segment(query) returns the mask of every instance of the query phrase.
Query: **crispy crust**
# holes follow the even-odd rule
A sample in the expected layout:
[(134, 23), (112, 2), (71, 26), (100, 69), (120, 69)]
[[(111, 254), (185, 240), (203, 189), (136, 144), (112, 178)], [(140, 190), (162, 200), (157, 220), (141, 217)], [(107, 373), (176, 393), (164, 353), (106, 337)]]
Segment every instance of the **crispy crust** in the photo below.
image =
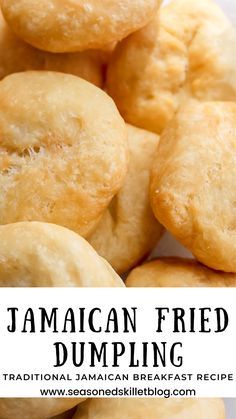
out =
[(55, 71), (72, 74), (82, 78), (102, 88), (104, 81), (104, 77), (106, 58), (106, 54), (95, 50), (87, 51), (76, 53), (54, 54), (38, 50), (20, 39), (12, 32), (6, 23), (0, 10), (0, 79), (1, 79), (10, 74), (30, 70), (36, 70)]
[(191, 98), (202, 100), (236, 100), (236, 63), (235, 59), (236, 39), (236, 32), (219, 7), (211, 0), (173, 0), (170, 4), (160, 9), (160, 13), (143, 29), (133, 34), (118, 45), (113, 55), (108, 69), (107, 84), (107, 90), (114, 99), (121, 113), (127, 122), (143, 128), (160, 134), (183, 102)]
[(127, 278), (126, 282), (126, 286), (131, 287), (236, 287), (236, 274), (230, 274), (218, 271), (214, 271), (208, 268), (194, 260), (174, 257), (157, 258), (134, 269)]
[(136, 30), (144, 26), (151, 19), (153, 12), (159, 7), (159, 0), (119, 0), (119, 2), (114, 0), (88, 0), (84, 1), (80, 0), (66, 0), (58, 2), (57, 0), (2, 0), (1, 3), (3, 14), (10, 26), (18, 36), (37, 48), (52, 52), (65, 52), (82, 51), (87, 49), (96, 48), (101, 49), (112, 43), (120, 40)]
[(127, 167), (127, 134), (125, 125), (113, 102), (106, 93), (87, 82), (75, 76), (50, 72), (25, 72), (8, 76), (0, 82), (0, 129), (1, 133), (0, 146), (0, 186), (1, 190), (0, 213), (0, 223), (4, 224), (19, 221), (43, 221), (65, 226), (84, 236), (90, 233), (111, 200), (123, 183)]
[(204, 103), (192, 102), (181, 108), (177, 115), (163, 134), (160, 141), (153, 167), (151, 186), (151, 202), (153, 210), (158, 220), (184, 245), (188, 248), (199, 261), (212, 268), (228, 272), (236, 272), (236, 215), (235, 210), (236, 194), (235, 190), (236, 174), (235, 158), (236, 140), (236, 103), (222, 102), (212, 102)]
[(158, 223), (153, 214), (150, 206), (149, 193), (150, 171), (159, 140), (158, 136), (152, 133), (128, 125), (128, 140), (130, 155), (128, 171), (124, 184), (118, 193), (111, 202), (108, 209), (103, 216), (99, 224), (88, 240), (95, 250), (109, 262), (117, 272), (122, 273), (126, 272), (134, 266), (150, 252), (160, 238), (163, 230), (162, 226)]
[(0, 226), (0, 280), (1, 286), (52, 287), (82, 287), (119, 286), (123, 285), (122, 281), (105, 260), (102, 259), (88, 243), (81, 237), (72, 231), (56, 225), (38, 222), (22, 222)]

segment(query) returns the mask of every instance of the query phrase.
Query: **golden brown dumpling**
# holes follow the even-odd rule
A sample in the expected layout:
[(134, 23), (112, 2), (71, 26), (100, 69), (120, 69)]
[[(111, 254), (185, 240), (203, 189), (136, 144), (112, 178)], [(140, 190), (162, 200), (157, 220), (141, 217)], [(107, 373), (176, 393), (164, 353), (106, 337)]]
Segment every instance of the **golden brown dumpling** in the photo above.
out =
[(0, 189), (1, 193), (0, 208), (0, 225), (20, 221), (43, 221), (65, 226), (84, 236), (91, 232), (112, 199), (123, 184), (127, 168), (127, 134), (126, 127), (113, 102), (106, 93), (86, 81), (72, 75), (44, 71), (40, 72), (27, 72), (10, 75), (0, 82)]
[(148, 255), (160, 238), (163, 228), (157, 221), (154, 216), (150, 206), (149, 193), (150, 171), (159, 140), (159, 138), (156, 134), (127, 125), (129, 152), (130, 152), (128, 170), (124, 184), (111, 202), (92, 235), (88, 237), (88, 240), (95, 250), (109, 262), (117, 272), (124, 273), (134, 266), (147, 255)]
[(66, 0), (62, 1), (54, 0), (1, 0), (2, 9), (4, 16), (11, 27), (19, 37), (36, 47), (43, 50), (53, 52), (63, 52), (82, 51), (87, 49), (96, 48), (101, 49), (112, 43), (120, 40), (136, 30), (144, 26), (151, 18), (153, 13), (159, 7), (159, 0), (115, 0), (80, 0), (74, 1)]
[(119, 44), (112, 57), (108, 71), (107, 84), (107, 90), (113, 98), (126, 121), (140, 127), (160, 134), (183, 102), (192, 98), (202, 101), (216, 100), (229, 101), (236, 101), (236, 62), (235, 58), (236, 42), (236, 33), (231, 24), (217, 5), (211, 0), (172, 0), (169, 4), (160, 9), (160, 14), (156, 14), (152, 22), (143, 29), (133, 34)]
[(157, 218), (198, 260), (211, 268), (228, 272), (236, 272), (236, 262), (235, 258), (236, 248), (236, 191), (235, 187), (236, 177), (236, 104), (228, 102), (192, 102), (181, 108), (161, 137), (153, 166), (151, 186), (151, 201), (153, 210)]

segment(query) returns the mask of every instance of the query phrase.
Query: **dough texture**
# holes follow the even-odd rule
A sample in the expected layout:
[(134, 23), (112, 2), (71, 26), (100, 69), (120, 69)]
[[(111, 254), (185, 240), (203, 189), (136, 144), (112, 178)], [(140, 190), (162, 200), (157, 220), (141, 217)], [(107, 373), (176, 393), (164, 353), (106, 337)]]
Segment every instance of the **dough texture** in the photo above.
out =
[(151, 189), (151, 201), (153, 210), (157, 218), (183, 245), (187, 247), (198, 260), (211, 268), (229, 272), (236, 272), (236, 263), (235, 259), (236, 247), (236, 193), (235, 189), (236, 175), (236, 104), (228, 102), (191, 102), (181, 108), (172, 122), (162, 135), (154, 162), (152, 174)]
[(157, 148), (159, 137), (155, 134), (127, 125), (128, 133), (128, 142), (130, 154), (128, 172), (124, 184), (112, 201), (108, 208), (102, 217), (99, 224), (88, 240), (95, 250), (109, 262), (117, 272), (124, 273), (134, 266), (147, 255), (148, 255), (155, 245), (160, 237), (163, 229), (161, 225), (156, 220), (150, 207), (149, 194), (150, 171), (153, 161), (153, 157)]
[(75, 53), (54, 54), (41, 51), (31, 46), (17, 37), (10, 29), (6, 23), (0, 10), (0, 79), (1, 79), (10, 74), (30, 70), (39, 70), (54, 71), (72, 74), (80, 77), (102, 88), (104, 81), (104, 77), (106, 57), (104, 53), (94, 50)]
[(108, 92), (114, 99), (121, 113), (127, 122), (143, 128), (160, 134), (183, 102), (191, 98), (206, 101), (216, 100), (227, 101), (236, 101), (236, 62), (235, 58), (236, 42), (236, 32), (219, 7), (211, 0), (174, 0), (169, 4), (160, 9), (160, 13), (143, 29), (133, 34), (119, 44), (114, 53), (108, 70), (107, 85)]
[(0, 208), (0, 225), (20, 221), (43, 221), (65, 226), (84, 236), (90, 233), (113, 197), (123, 184), (127, 167), (127, 134), (125, 125), (113, 102), (106, 93), (89, 83), (75, 76), (51, 72), (25, 72), (8, 76), (0, 82), (0, 189), (1, 193)]
[(54, 0), (1, 0), (1, 5), (4, 16), (11, 27), (18, 36), (30, 44), (42, 50), (53, 52), (67, 52), (80, 51), (93, 48), (101, 49), (112, 43), (120, 40), (135, 31), (146, 25), (159, 5), (159, 0), (88, 0), (84, 1), (80, 0), (66, 0), (62, 1)]
[(134, 269), (129, 275), (126, 281), (126, 286), (131, 287), (236, 287), (236, 275), (212, 270), (194, 260), (174, 257), (157, 258)]
[(52, 224), (37, 222), (21, 222), (0, 226), (0, 286), (5, 287), (97, 287), (105, 287), (122, 286), (123, 282), (120, 278), (105, 260), (100, 257), (87, 241), (75, 233), (65, 228)]
[(141, 419), (145, 418), (152, 419), (220, 419), (225, 419), (224, 402), (220, 399), (185, 399), (177, 398), (173, 399), (151, 398), (137, 398), (133, 399), (127, 398), (116, 398), (114, 399), (94, 399), (90, 401), (87, 401), (78, 407), (77, 411), (73, 418), (74, 419), (118, 419), (122, 418), (129, 419)]

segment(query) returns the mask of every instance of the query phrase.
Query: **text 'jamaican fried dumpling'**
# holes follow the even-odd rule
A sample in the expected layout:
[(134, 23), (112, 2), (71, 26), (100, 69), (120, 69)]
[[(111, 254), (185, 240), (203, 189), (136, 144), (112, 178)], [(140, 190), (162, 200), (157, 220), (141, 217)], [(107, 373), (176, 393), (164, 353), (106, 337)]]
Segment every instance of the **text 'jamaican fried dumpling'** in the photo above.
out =
[(105, 59), (106, 55), (98, 51), (86, 51), (79, 53), (53, 54), (41, 51), (31, 46), (17, 37), (10, 29), (4, 20), (4, 19), (0, 10), (0, 79), (1, 79), (10, 74), (30, 70), (36, 70), (57, 71), (76, 75), (100, 87), (103, 85)]
[(124, 399), (120, 398), (112, 399), (95, 399), (86, 402), (79, 406), (76, 413), (72, 419), (122, 419), (120, 418), (131, 419), (143, 418), (152, 419), (188, 419), (192, 418), (197, 419), (225, 419), (225, 414), (223, 401), (220, 399), (183, 399), (139, 398), (132, 399), (128, 398)]
[(101, 90), (89, 83), (75, 76), (49, 72), (26, 72), (8, 76), (0, 82), (0, 191), (1, 195), (0, 206), (0, 224), (28, 220), (49, 222), (65, 226), (85, 236), (92, 230), (112, 198), (121, 187), (126, 173), (127, 163), (127, 134), (125, 125), (112, 100)]
[(124, 184), (112, 201), (92, 235), (88, 237), (88, 240), (95, 250), (109, 262), (117, 272), (122, 273), (128, 270), (147, 255), (155, 245), (160, 237), (163, 229), (154, 216), (150, 207), (149, 194), (150, 171), (159, 140), (158, 136), (152, 133), (131, 126), (127, 126), (128, 132), (128, 143), (130, 153), (128, 171)]
[(2, 11), (11, 28), (15, 31), (17, 35), (32, 45), (44, 50), (54, 52), (62, 52), (79, 51), (92, 48), (102, 48), (111, 43), (122, 39), (129, 34), (142, 27), (150, 20), (154, 11), (158, 8), (159, 0), (88, 0), (84, 1), (80, 0), (75, 1), (67, 0), (62, 1), (54, 0), (1, 0)]
[[(51, 224), (32, 222), (23, 222), (0, 226), (0, 286), (11, 287), (23, 286), (30, 287), (114, 287), (124, 286), (122, 281), (105, 260), (100, 257), (86, 241), (75, 233), (62, 227)], [(62, 413), (84, 400), (79, 398), (59, 399), (54, 398), (46, 399), (23, 399), (7, 398), (0, 400), (0, 417), (4, 419), (13, 419), (17, 417), (27, 419), (44, 419)]]
[(194, 260), (174, 257), (157, 258), (134, 269), (129, 275), (126, 281), (126, 286), (131, 287), (236, 287), (236, 274), (231, 274), (212, 270)]
[(197, 259), (209, 267), (227, 272), (236, 272), (236, 262), (235, 258), (236, 246), (236, 185), (236, 103), (219, 102), (199, 103), (188, 103), (181, 109), (161, 137), (157, 153), (154, 161), (151, 186), (151, 198), (153, 210), (158, 220), (184, 245), (192, 252)]
[(229, 22), (220, 9), (212, 0), (173, 0), (171, 3), (161, 9), (152, 22), (143, 29), (133, 34), (119, 44), (113, 55), (108, 72), (107, 88), (109, 93), (114, 99), (121, 113), (127, 122), (155, 132), (160, 134), (179, 107), (186, 99), (193, 98), (203, 101), (216, 100), (228, 101), (236, 99), (236, 62), (235, 58), (236, 42), (236, 33)]

